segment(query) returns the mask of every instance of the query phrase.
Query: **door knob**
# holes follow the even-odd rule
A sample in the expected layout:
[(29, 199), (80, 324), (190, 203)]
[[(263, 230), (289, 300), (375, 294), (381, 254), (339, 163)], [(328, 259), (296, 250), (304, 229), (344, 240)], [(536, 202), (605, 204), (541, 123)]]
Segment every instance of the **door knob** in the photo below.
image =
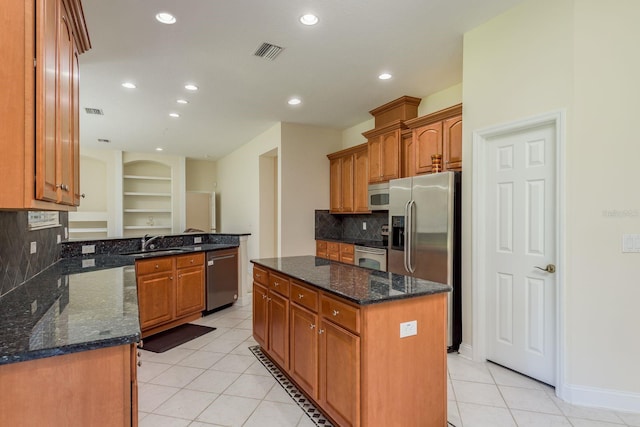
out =
[(549, 264), (544, 268), (536, 266), (534, 267), (537, 269), (548, 272), (549, 273), (555, 273), (556, 269), (556, 266), (552, 264)]

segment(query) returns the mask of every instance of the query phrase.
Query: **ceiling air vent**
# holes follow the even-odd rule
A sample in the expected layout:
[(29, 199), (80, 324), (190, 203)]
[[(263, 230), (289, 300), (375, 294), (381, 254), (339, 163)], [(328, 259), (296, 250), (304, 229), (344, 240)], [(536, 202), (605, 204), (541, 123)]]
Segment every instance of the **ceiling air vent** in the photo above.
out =
[(85, 108), (85, 112), (88, 114), (99, 115), (104, 115), (103, 111), (101, 109), (93, 108)]
[(265, 42), (255, 51), (254, 55), (268, 60), (274, 60), (283, 49), (282, 47), (278, 46)]

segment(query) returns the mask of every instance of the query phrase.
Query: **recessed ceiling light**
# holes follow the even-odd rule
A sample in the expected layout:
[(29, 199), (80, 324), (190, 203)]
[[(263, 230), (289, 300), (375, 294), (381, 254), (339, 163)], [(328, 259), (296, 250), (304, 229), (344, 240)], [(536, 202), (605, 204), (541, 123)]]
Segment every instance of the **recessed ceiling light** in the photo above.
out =
[(300, 22), (305, 25), (311, 26), (317, 24), (319, 20), (317, 16), (312, 14), (306, 14), (300, 17)]
[(184, 99), (178, 99), (176, 102), (180, 104), (188, 104), (188, 101)]
[(181, 116), (177, 113), (170, 113), (169, 115), (172, 117), (177, 118)]
[(378, 76), (378, 78), (381, 80), (387, 80), (391, 78), (392, 76), (391, 74), (387, 73), (383, 73)]
[(301, 104), (301, 100), (298, 98), (292, 98), (288, 100), (288, 104), (291, 105), (297, 105)]
[(164, 24), (173, 24), (176, 22), (176, 18), (171, 14), (166, 12), (160, 12), (155, 16), (158, 21)]
[(163, 148), (162, 147), (158, 147), (154, 150), (159, 151), (163, 151)]
[(123, 85), (122, 86), (129, 89), (135, 89), (136, 87), (137, 86), (133, 83), (129, 82), (125, 82), (121, 84)]
[(199, 87), (193, 84), (187, 84), (183, 87), (185, 87), (185, 89), (192, 91), (197, 91)]

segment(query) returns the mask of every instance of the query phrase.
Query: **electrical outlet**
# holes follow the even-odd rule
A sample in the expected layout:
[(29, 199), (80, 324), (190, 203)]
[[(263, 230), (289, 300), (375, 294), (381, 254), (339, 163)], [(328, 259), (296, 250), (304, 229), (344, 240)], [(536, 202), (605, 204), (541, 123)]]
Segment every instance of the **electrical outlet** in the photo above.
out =
[(95, 253), (95, 245), (82, 245), (82, 254), (90, 254)]
[(31, 314), (34, 314), (37, 310), (38, 304), (37, 299), (31, 303)]
[(35, 241), (31, 242), (30, 243), (30, 254), (35, 254), (37, 251), (37, 242)]
[(202, 237), (194, 237), (194, 244), (198, 244), (202, 242)]
[(362, 224), (362, 230), (366, 230), (366, 222), (363, 221)]
[(58, 244), (61, 243), (61, 236), (62, 235), (58, 234), (56, 240)]
[(82, 268), (96, 267), (95, 266), (95, 259), (91, 258), (92, 259), (83, 259), (82, 262)]
[(640, 252), (640, 234), (623, 234), (622, 243), (622, 253), (629, 253)]
[(400, 338), (402, 338), (417, 335), (417, 320), (413, 320), (415, 321), (404, 322), (400, 324)]

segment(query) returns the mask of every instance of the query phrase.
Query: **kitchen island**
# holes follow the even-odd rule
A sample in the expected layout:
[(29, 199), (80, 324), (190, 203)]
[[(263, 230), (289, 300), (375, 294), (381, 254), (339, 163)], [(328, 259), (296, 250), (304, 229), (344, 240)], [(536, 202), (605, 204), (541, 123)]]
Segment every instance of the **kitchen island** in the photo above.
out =
[(445, 426), (447, 421), (446, 358), (446, 344), (447, 292), (451, 292), (451, 286), (396, 274), (362, 268), (312, 256), (253, 259), (253, 335), (265, 354), (330, 418), (339, 426)]

